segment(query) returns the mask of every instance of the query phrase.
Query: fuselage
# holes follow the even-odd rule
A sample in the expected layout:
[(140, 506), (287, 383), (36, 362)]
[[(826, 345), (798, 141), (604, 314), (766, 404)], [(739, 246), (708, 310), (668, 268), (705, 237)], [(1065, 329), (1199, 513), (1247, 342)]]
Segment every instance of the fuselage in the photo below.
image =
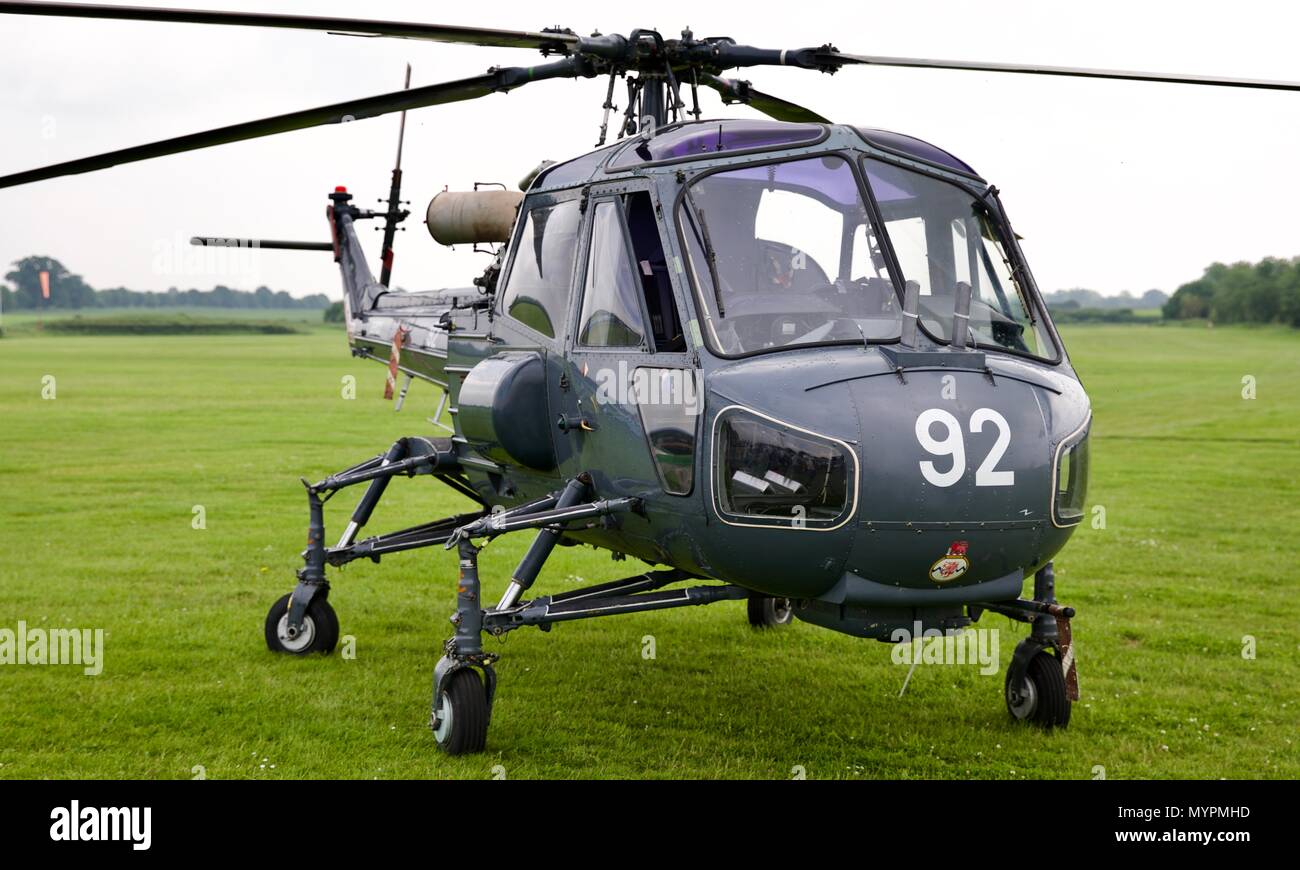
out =
[(965, 163), (918, 139), (844, 126), (742, 121), (681, 124), (549, 168), (528, 189), (489, 304), (470, 289), (436, 315), (380, 289), (349, 328), (355, 351), (386, 360), (397, 325), (408, 330), (400, 355), (403, 367), (449, 389), (461, 466), (486, 502), (510, 506), (557, 490), (567, 478), (588, 471), (598, 498), (638, 497), (645, 513), (568, 534), (567, 539), (780, 596), (837, 604), (900, 608), (1005, 599), (1060, 550), (1081, 518), (1087, 473), (1088, 400), (1043, 304), (995, 193)]

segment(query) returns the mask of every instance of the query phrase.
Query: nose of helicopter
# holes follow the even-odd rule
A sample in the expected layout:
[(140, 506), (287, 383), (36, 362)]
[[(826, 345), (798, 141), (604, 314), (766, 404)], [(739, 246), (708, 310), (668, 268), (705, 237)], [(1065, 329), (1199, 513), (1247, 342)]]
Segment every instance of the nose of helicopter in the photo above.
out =
[(863, 475), (855, 545), (846, 570), (876, 583), (917, 588), (980, 584), (1007, 577), (1042, 560), (1046, 528), (1051, 526), (1052, 476), (1050, 425), (1038, 385), (986, 372), (943, 369), (861, 379), (844, 386), (860, 418)]
[(715, 511), (726, 524), (776, 526), (805, 534), (785, 534), (783, 550), (804, 552), (833, 582), (854, 577), (873, 587), (940, 589), (1000, 582), (1008, 589), (1055, 553), (1070, 533), (1053, 519), (1055, 448), (1086, 419), (1086, 399), (1073, 377), (1016, 360), (989, 360), (978, 368), (960, 365), (897, 370), (875, 352), (857, 348), (772, 359), (754, 358), (715, 373), (710, 380)]

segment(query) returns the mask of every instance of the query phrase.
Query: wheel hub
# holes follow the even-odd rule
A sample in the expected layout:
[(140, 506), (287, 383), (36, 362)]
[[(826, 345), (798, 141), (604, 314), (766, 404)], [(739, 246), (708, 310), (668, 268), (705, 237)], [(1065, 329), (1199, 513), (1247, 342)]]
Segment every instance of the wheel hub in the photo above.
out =
[(1033, 682), (1026, 677), (1021, 680), (1019, 687), (1008, 686), (1007, 693), (1008, 707), (1015, 718), (1021, 720), (1029, 718), (1037, 707), (1037, 691)]
[(439, 696), (435, 714), (436, 724), (434, 731), (436, 741), (440, 744), (444, 744), (451, 732), (454, 715), (448, 692), (442, 691)]
[(280, 643), (285, 650), (291, 652), (300, 652), (310, 647), (315, 638), (316, 632), (314, 622), (310, 616), (304, 616), (303, 622), (297, 631), (291, 631), (287, 613), (280, 618), (277, 629), (277, 635)]

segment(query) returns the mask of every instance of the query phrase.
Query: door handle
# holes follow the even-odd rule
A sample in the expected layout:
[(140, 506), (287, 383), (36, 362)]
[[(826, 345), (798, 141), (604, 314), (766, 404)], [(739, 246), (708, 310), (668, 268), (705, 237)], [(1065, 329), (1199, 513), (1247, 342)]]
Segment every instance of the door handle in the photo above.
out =
[(583, 415), (570, 415), (561, 413), (558, 417), (557, 422), (557, 426), (562, 432), (577, 431), (596, 431), (598, 427), (594, 419)]

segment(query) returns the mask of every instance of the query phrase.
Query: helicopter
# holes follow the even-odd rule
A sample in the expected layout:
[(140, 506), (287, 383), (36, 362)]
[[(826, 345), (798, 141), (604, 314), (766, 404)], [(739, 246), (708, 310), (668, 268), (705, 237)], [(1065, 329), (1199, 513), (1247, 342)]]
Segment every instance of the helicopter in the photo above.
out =
[[(491, 264), (471, 287), (409, 292), (392, 289), (393, 234), (410, 213), (401, 197), (401, 142), (384, 210), (363, 209), (342, 185), (327, 195), (328, 243), (195, 237), (196, 244), (329, 252), (340, 269), (348, 344), (353, 355), (388, 366), (390, 394), (399, 377), (431, 383), (443, 397), (431, 421), (441, 431), (403, 437), (379, 454), (305, 486), (309, 511), (307, 544), (293, 590), (272, 604), (263, 627), (269, 649), (288, 654), (330, 653), (340, 638), (327, 569), (425, 547), (456, 552), (454, 629), (434, 670), (429, 722), (437, 747), (453, 755), (484, 750), (497, 690), (496, 660), (483, 638), (583, 619), (745, 600), (750, 624), (768, 629), (798, 620), (861, 638), (897, 643), (922, 631), (959, 632), (991, 612), (1030, 625), (1007, 666), (1002, 694), (1012, 719), (1063, 728), (1079, 695), (1070, 608), (1056, 598), (1054, 561), (1086, 514), (1091, 403), (1041, 297), (996, 188), (953, 153), (910, 135), (834, 121), (722, 73), (734, 69), (783, 65), (832, 75), (848, 67), (890, 66), (1296, 91), (1293, 82), (849, 54), (830, 44), (784, 50), (749, 46), (727, 37), (665, 37), (655, 29), (585, 36), (561, 27), (523, 31), (326, 17), (3, 0), (0, 13), (281, 28), (540, 51), (545, 62), (419, 87), (399, 91), (215, 129), (0, 177), (6, 187), (300, 129), (402, 112), (428, 107), (481, 98), (553, 79), (607, 79), (597, 148), (562, 162), (543, 161), (512, 190), (443, 191), (425, 209), (432, 239), (444, 245), (495, 245)], [(360, 536), (393, 478), (428, 475), (467, 499), (474, 509), (396, 531)], [(540, 595), (533, 589), (557, 546), (589, 545), (646, 564), (647, 571), (582, 588)], [(489, 541), (519, 532), (533, 537), (499, 601), (483, 601), (478, 554)], [(327, 544), (324, 503), (351, 487), (362, 493), (339, 539)], [(705, 119), (700, 89), (758, 110), (767, 120)], [(367, 219), (384, 222), (379, 278), (374, 276), (357, 233)], [(609, 129), (621, 81), (626, 108)]]

